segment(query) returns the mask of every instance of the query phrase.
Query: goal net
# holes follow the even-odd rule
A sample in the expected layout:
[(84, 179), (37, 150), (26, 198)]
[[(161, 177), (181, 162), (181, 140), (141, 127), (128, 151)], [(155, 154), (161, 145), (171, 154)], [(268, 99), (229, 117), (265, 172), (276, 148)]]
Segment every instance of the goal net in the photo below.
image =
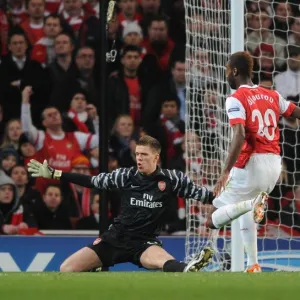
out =
[[(210, 188), (214, 186), (224, 164), (231, 138), (231, 134), (225, 109), (225, 101), (230, 92), (225, 76), (225, 66), (230, 54), (230, 38), (231, 30), (230, 21), (231, 15), (230, 0), (185, 0), (187, 41), (186, 46), (186, 88), (186, 168), (187, 174), (197, 182)], [(297, 2), (257, 0), (253, 1), (245, 1), (245, 48), (253, 56), (255, 64), (253, 75), (253, 82), (268, 88), (276, 88), (283, 96), (299, 105), (300, 85), (300, 12)], [(265, 220), (258, 226), (258, 238), (259, 261), (264, 270), (300, 270), (300, 140), (299, 124), (295, 120), (281, 119), (280, 123), (281, 137), (281, 148), (283, 159), (283, 170), (282, 175), (270, 196), (269, 205)], [(186, 206), (187, 217), (186, 260), (190, 261), (191, 257), (208, 243), (214, 247), (217, 253), (214, 263), (207, 270), (230, 271), (231, 259), (231, 231), (230, 225), (218, 232), (207, 229), (205, 225), (207, 215), (211, 207), (189, 199)]]

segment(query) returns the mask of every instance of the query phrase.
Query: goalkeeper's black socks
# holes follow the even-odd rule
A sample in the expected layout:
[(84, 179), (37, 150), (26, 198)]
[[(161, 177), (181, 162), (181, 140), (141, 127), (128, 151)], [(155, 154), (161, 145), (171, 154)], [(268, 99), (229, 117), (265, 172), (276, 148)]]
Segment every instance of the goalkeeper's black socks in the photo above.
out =
[(163, 267), (163, 271), (166, 272), (184, 272), (184, 270), (187, 265), (186, 263), (180, 262), (174, 259), (175, 260), (170, 260), (166, 261)]

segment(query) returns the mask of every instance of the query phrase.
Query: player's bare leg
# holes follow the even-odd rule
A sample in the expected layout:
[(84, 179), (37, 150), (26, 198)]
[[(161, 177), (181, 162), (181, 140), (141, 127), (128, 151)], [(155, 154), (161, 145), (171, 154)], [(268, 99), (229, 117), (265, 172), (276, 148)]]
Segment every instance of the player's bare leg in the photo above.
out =
[(88, 271), (94, 268), (100, 267), (103, 265), (102, 264), (99, 258), (95, 252), (91, 249), (87, 247), (84, 247), (76, 252), (70, 256), (64, 261), (60, 267), (60, 272), (81, 272)]
[(144, 268), (152, 270), (163, 269), (164, 264), (168, 261), (173, 260), (175, 260), (175, 258), (159, 246), (153, 245), (145, 250), (142, 254), (140, 258), (140, 262)]
[(220, 228), (228, 224), (233, 220), (236, 219), (242, 215), (246, 214), (248, 212), (252, 211), (252, 216), (255, 223), (260, 223), (263, 219), (268, 196), (266, 192), (261, 192), (257, 197), (251, 200), (244, 201), (234, 204), (225, 205), (215, 210), (208, 216), (207, 225), (209, 228), (216, 229)]
[(187, 264), (186, 263), (177, 261), (176, 259), (162, 248), (154, 245), (145, 250), (140, 257), (140, 261), (143, 266), (148, 269), (155, 269), (153, 270), (159, 269), (165, 272), (198, 272), (210, 262), (213, 255), (213, 251), (208, 247), (204, 249), (198, 254)]

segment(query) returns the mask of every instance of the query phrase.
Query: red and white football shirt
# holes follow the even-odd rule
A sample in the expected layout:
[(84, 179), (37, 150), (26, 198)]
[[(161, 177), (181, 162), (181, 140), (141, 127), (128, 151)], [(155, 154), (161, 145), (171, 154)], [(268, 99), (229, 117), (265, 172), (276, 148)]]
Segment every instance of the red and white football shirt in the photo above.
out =
[(291, 115), (296, 105), (286, 100), (276, 91), (266, 89), (256, 85), (252, 86), (242, 85), (226, 100), (226, 109), (229, 119), (230, 125), (243, 124), (245, 128), (246, 137), (241, 152), (235, 165), (235, 167), (244, 168), (253, 153), (269, 153), (280, 154), (280, 148), (279, 143), (280, 135), (278, 125), (279, 119), (281, 115), (288, 117)]

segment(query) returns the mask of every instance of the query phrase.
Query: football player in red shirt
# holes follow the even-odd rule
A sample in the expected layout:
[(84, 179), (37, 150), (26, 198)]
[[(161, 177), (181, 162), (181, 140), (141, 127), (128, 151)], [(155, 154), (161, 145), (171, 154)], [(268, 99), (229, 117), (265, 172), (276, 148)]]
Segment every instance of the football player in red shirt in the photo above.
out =
[(240, 227), (243, 240), (248, 259), (246, 272), (261, 272), (257, 257), (257, 238), (256, 223), (261, 222), (264, 216), (267, 194), (272, 191), (281, 173), (281, 163), (279, 139), (280, 135), (278, 125), (280, 116), (300, 118), (300, 109), (290, 102), (285, 100), (277, 91), (265, 89), (252, 83), (251, 76), (253, 69), (253, 60), (248, 52), (237, 52), (232, 55), (227, 65), (226, 77), (231, 88), (236, 90), (226, 101), (226, 109), (230, 125), (233, 130), (233, 136), (223, 171), (215, 187), (214, 192), (216, 197), (213, 202), (214, 209), (208, 219), (207, 225), (211, 228), (220, 228), (229, 223), (234, 219), (239, 218)]

